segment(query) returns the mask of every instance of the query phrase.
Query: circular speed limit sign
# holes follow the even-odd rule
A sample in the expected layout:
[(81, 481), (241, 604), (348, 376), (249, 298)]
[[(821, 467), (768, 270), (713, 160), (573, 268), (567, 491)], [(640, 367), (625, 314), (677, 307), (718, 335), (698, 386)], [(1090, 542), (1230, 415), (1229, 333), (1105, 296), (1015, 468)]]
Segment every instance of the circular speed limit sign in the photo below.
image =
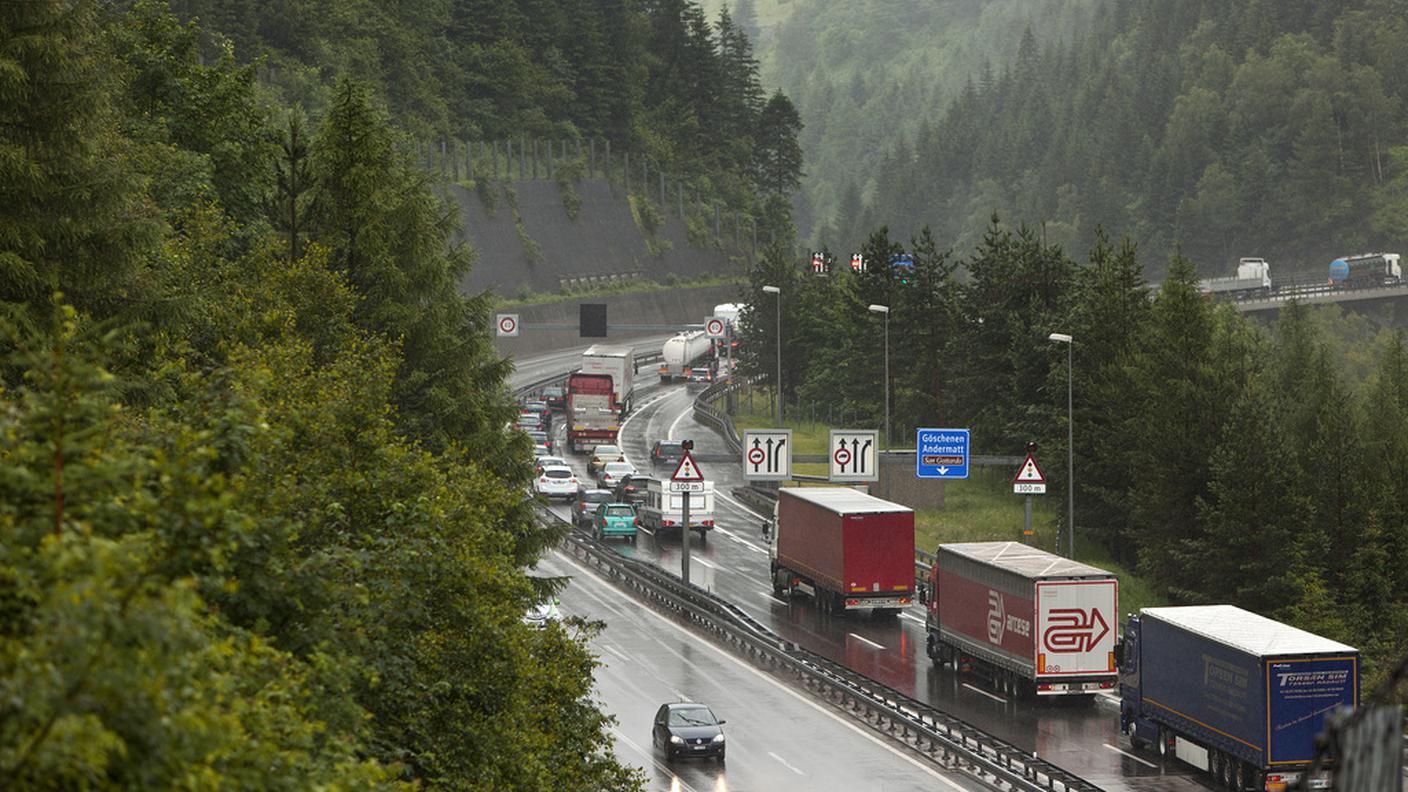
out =
[(705, 327), (706, 336), (713, 338), (723, 337), (725, 333), (725, 324), (723, 320), (718, 318), (711, 318), (706, 321)]
[(497, 316), (496, 320), (497, 328), (497, 335), (500, 337), (517, 337), (519, 334), (519, 323), (517, 315), (509, 314), (502, 314)]

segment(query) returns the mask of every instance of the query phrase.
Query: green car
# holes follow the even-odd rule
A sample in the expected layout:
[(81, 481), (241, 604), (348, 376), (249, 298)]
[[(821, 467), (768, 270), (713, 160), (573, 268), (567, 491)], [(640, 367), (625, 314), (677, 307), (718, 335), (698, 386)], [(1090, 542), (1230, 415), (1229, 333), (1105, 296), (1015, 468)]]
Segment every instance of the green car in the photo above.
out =
[(636, 543), (637, 527), (635, 507), (628, 503), (603, 503), (598, 506), (592, 518), (593, 533), (596, 539), (603, 540), (613, 537), (627, 537), (632, 544)]

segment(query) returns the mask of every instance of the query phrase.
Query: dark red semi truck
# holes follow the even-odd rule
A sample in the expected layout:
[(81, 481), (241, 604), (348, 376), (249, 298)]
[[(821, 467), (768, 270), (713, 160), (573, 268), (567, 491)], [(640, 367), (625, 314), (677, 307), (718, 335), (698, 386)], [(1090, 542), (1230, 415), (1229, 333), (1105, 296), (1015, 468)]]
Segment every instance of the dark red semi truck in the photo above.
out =
[(773, 521), (770, 549), (773, 588), (780, 596), (796, 592), (812, 595), (823, 613), (869, 609), (880, 615), (896, 614), (913, 601), (915, 580), (914, 553), (914, 515), (912, 509), (848, 488), (804, 488), (780, 488)]
[(570, 374), (567, 381), (566, 409), (568, 445), (576, 452), (584, 451), (600, 444), (610, 444), (616, 442), (621, 421), (618, 406), (614, 396), (612, 376), (605, 374), (578, 373)]
[(926, 601), (927, 653), (937, 663), (946, 663), (987, 676), (997, 688), (1015, 695), (1090, 695), (1117, 687), (1118, 673), (1115, 656), (1118, 620), (1116, 577), (1109, 572), (1015, 542), (980, 542), (940, 545), (930, 572)]

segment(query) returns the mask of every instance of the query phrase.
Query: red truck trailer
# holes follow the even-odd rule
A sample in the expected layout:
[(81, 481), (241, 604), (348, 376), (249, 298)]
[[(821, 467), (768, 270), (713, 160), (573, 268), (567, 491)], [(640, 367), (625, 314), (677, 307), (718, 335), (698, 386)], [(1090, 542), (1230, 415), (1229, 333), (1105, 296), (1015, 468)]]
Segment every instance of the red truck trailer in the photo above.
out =
[(1117, 686), (1118, 672), (1114, 654), (1118, 621), (1116, 578), (1112, 573), (1015, 542), (983, 542), (940, 545), (930, 572), (929, 590), (925, 592), (928, 655), (938, 664), (951, 663), (960, 670), (976, 671), (990, 679), (998, 689), (1016, 695), (1091, 695)]
[(566, 407), (568, 444), (574, 452), (580, 452), (600, 444), (614, 443), (618, 436), (620, 419), (614, 396), (612, 377), (608, 374), (579, 373), (570, 374), (567, 381)]
[(893, 615), (914, 600), (914, 517), (912, 509), (848, 488), (781, 488), (775, 508), (770, 543), (770, 554), (773, 588), (780, 595), (801, 591), (814, 597), (822, 613), (873, 608), (876, 614)]

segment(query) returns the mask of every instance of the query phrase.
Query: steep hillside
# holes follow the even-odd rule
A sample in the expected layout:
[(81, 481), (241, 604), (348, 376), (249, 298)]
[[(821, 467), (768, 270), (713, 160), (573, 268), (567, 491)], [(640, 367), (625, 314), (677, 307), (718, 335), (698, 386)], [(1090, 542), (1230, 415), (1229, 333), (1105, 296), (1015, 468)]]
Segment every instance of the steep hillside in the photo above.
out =
[(755, 40), (765, 84), (778, 87), (794, 99), (805, 125), (801, 139), (808, 164), (798, 221), (803, 235), (834, 241), (833, 220), (856, 216), (862, 203), (873, 198), (878, 188), (877, 173), (886, 155), (903, 140), (911, 139), (969, 84), (990, 85), (1017, 53), (1025, 31), (1030, 29), (1039, 45), (1070, 40), (1087, 29), (1099, 0), (959, 0), (937, 4), (928, 0), (712, 0), (705, 5), (713, 10), (729, 4), (739, 25)]

